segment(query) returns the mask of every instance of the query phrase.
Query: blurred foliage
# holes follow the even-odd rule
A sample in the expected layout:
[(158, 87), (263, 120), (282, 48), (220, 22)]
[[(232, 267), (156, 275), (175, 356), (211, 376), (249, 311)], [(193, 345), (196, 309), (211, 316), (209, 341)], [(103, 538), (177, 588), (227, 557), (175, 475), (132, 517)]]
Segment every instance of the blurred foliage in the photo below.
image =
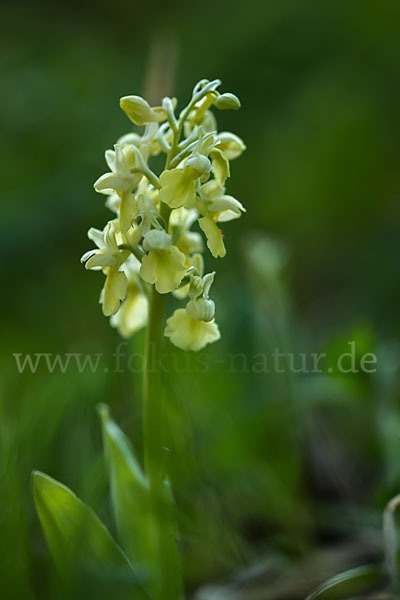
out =
[[(30, 483), (31, 469), (41, 469), (71, 487), (115, 531), (109, 504), (97, 403), (108, 402), (113, 415), (140, 451), (140, 377), (129, 372), (115, 373), (115, 352), (120, 339), (104, 318), (97, 303), (101, 280), (78, 263), (87, 247), (86, 229), (103, 224), (107, 212), (91, 184), (104, 171), (103, 152), (130, 127), (117, 102), (121, 95), (143, 92), (151, 43), (164, 37), (176, 40), (178, 57), (174, 93), (187, 98), (197, 79), (221, 77), (224, 89), (238, 93), (243, 107), (240, 113), (220, 115), (221, 128), (231, 128), (246, 141), (249, 150), (233, 167), (230, 191), (248, 207), (246, 217), (231, 226), (226, 236), (228, 255), (215, 283), (223, 340), (200, 357), (188, 357), (168, 344), (177, 369), (165, 379), (168, 420), (165, 433), (171, 473), (180, 511), (187, 589), (226, 577), (265, 556), (277, 557), (289, 566), (324, 545), (373, 533), (379, 539), (382, 507), (400, 489), (399, 332), (400, 255), (397, 248), (400, 222), (400, 125), (398, 102), (400, 87), (400, 4), (394, 0), (243, 2), (164, 3), (98, 2), (88, 3), (3, 2), (0, 39), (2, 174), (2, 213), (0, 237), (2, 295), (0, 409), (0, 575), (6, 599), (62, 598), (60, 585), (34, 511)], [(326, 352), (331, 360), (347, 350), (350, 339), (356, 342), (357, 354), (378, 353), (377, 373), (298, 375), (256, 372), (247, 368), (258, 352)], [(110, 372), (69, 370), (18, 374), (12, 353), (103, 353)], [(143, 335), (139, 334), (123, 352), (139, 352)], [(198, 373), (198, 360), (208, 361), (210, 369)]]

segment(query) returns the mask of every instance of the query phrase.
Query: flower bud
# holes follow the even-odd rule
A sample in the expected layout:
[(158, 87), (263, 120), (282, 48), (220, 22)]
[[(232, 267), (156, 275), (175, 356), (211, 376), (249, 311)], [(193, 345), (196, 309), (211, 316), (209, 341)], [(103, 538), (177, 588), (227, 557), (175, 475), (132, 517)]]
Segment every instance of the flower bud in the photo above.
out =
[(174, 105), (173, 100), (169, 97), (164, 97), (162, 102), (162, 106), (166, 113), (170, 112), (171, 113), (172, 113), (174, 109)]
[(159, 107), (151, 108), (147, 101), (140, 97), (141, 96), (125, 96), (120, 99), (120, 105), (123, 110), (131, 121), (137, 125), (142, 126), (155, 121), (162, 121), (166, 119), (165, 111)]
[(162, 107), (165, 112), (166, 116), (168, 116), (169, 121), (171, 122), (171, 121), (176, 123), (176, 121), (174, 113), (174, 104), (171, 98), (167, 97), (165, 97), (162, 102)]
[(215, 312), (215, 305), (213, 301), (208, 299), (200, 298), (196, 300), (192, 300), (187, 304), (186, 309), (187, 314), (194, 319), (198, 321), (202, 321), (209, 322), (214, 318)]
[(146, 251), (153, 250), (165, 250), (169, 248), (172, 244), (171, 236), (162, 230), (154, 229), (147, 232), (144, 236), (144, 242), (143, 246)]
[(200, 296), (203, 292), (203, 281), (201, 277), (192, 274), (191, 278), (189, 291), (189, 295), (192, 301), (193, 300), (194, 300)]
[(214, 102), (215, 107), (221, 110), (238, 110), (241, 106), (239, 98), (235, 95), (231, 93), (225, 93), (218, 96)]
[(185, 164), (185, 167), (189, 167), (193, 168), (197, 176), (202, 176), (208, 174), (211, 170), (211, 163), (207, 157), (199, 154), (197, 154), (188, 159)]

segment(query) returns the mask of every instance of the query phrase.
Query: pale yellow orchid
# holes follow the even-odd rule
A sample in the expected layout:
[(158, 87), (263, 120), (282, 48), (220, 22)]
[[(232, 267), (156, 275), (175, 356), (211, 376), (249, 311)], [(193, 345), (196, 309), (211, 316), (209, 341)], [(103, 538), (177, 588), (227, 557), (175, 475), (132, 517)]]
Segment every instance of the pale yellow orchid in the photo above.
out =
[(244, 143), (240, 137), (230, 132), (220, 132), (217, 136), (217, 142), (216, 147), (220, 149), (228, 160), (232, 160), (239, 157), (243, 152), (246, 148)]
[(143, 135), (140, 135), (134, 132), (126, 134), (118, 139), (117, 143), (123, 147), (128, 146), (134, 146), (139, 149), (144, 160), (147, 162), (150, 157), (158, 155), (161, 151), (161, 147), (158, 138), (159, 128), (159, 124), (155, 122), (150, 122), (145, 128)]
[(102, 231), (92, 228), (88, 231), (88, 237), (95, 242), (98, 248), (87, 252), (81, 257), (81, 262), (85, 263), (86, 269), (95, 270), (102, 270), (106, 276), (106, 280), (100, 296), (104, 315), (109, 316), (116, 313), (120, 306), (120, 302), (125, 298), (128, 281), (124, 272), (120, 270), (120, 266), (125, 262), (129, 255), (128, 251), (119, 249), (117, 241), (118, 230), (116, 221), (110, 221)]
[(143, 256), (140, 272), (142, 279), (148, 283), (154, 284), (157, 291), (162, 294), (174, 291), (180, 284), (186, 272), (185, 262), (186, 258), (184, 254), (174, 246), (172, 244), (171, 236), (164, 231), (158, 230), (152, 230), (145, 234), (143, 247), (149, 253)]
[(225, 194), (225, 190), (224, 186), (220, 185), (217, 180), (211, 180), (201, 186), (196, 202), (196, 208), (202, 216), (199, 220), (199, 225), (205, 234), (207, 239), (207, 245), (214, 257), (224, 257), (226, 253), (223, 237), (223, 233), (217, 225), (217, 222), (226, 222), (240, 217), (241, 213), (246, 211), (240, 202), (231, 196)]
[(170, 170), (165, 170), (160, 177), (161, 188), (160, 193), (160, 200), (172, 208), (178, 208), (182, 206), (189, 209), (193, 207), (195, 199), (195, 180), (197, 176), (194, 170), (189, 167), (187, 168), (177, 168)]
[(190, 299), (186, 306), (186, 309), (179, 309), (174, 312), (173, 316), (167, 320), (165, 331), (165, 335), (170, 338), (172, 343), (181, 349), (197, 351), (209, 343), (216, 341), (220, 338), (220, 333), (217, 325), (214, 320), (215, 310), (215, 305), (213, 301), (209, 299), (209, 291), (214, 279), (215, 272), (202, 276), (190, 274), (189, 293)]
[[(245, 145), (239, 137), (229, 132), (218, 133), (216, 120), (211, 108), (223, 110), (240, 108), (240, 101), (233, 93), (219, 93), (220, 80), (201, 80), (195, 87), (189, 104), (175, 116), (176, 99), (164, 98), (161, 106), (152, 107), (140, 96), (123, 96), (120, 101), (121, 107), (132, 122), (145, 128), (142, 134), (131, 132), (119, 138), (113, 150), (106, 151), (106, 161), (110, 170), (96, 181), (94, 189), (107, 196), (106, 205), (117, 216), (102, 231), (91, 229), (88, 236), (95, 241), (97, 248), (86, 253), (82, 258), (88, 269), (102, 270), (106, 279), (101, 295), (104, 315), (112, 315), (111, 323), (126, 338), (147, 323), (149, 298), (153, 298), (152, 285), (158, 294), (172, 293), (178, 300), (189, 296), (185, 309), (179, 309), (168, 319), (165, 333), (175, 345), (185, 349), (197, 350), (220, 337), (220, 333), (214, 320), (215, 306), (208, 293), (214, 274), (204, 275), (202, 231), (206, 238), (208, 247), (214, 257), (223, 257), (226, 253), (223, 236), (219, 223), (237, 219), (245, 210), (240, 202), (226, 193), (225, 186), (230, 174), (230, 160), (237, 158), (245, 150)], [(164, 169), (157, 174), (150, 167), (153, 157), (161, 153), (167, 156)], [(191, 230), (197, 221), (201, 232)]]
[(124, 273), (126, 274), (128, 282), (125, 300), (122, 303), (117, 313), (112, 315), (110, 321), (111, 325), (116, 328), (123, 337), (127, 338), (140, 329), (147, 325), (148, 315), (148, 299), (141, 283), (139, 274), (140, 264), (138, 260), (131, 255), (123, 266)]
[(117, 220), (112, 220), (107, 223), (103, 231), (91, 227), (88, 232), (88, 237), (97, 245), (97, 249), (90, 250), (81, 257), (81, 262), (85, 264), (85, 269), (98, 270), (108, 267), (120, 267), (129, 255), (129, 252), (120, 249), (118, 245), (117, 238), (119, 232)]
[(99, 301), (102, 305), (103, 313), (107, 317), (115, 314), (119, 310), (121, 302), (124, 300), (126, 295), (128, 282), (125, 273), (114, 267), (105, 269), (106, 278), (104, 286), (101, 292)]
[(193, 207), (196, 195), (195, 190), (195, 181), (200, 177), (208, 175), (211, 169), (211, 164), (207, 157), (200, 155), (196, 155), (186, 161), (184, 166), (165, 171), (161, 174), (160, 179), (161, 188), (160, 191), (160, 200), (172, 208), (177, 208), (182, 207), (189, 209)]
[(131, 170), (136, 168), (136, 159), (135, 152), (132, 146), (123, 146), (116, 144), (113, 151), (108, 149), (105, 154), (106, 161), (111, 171), (98, 178), (94, 184), (95, 190), (103, 194), (110, 195), (116, 192), (119, 194), (129, 193), (135, 190), (142, 177), (142, 173), (132, 173)]

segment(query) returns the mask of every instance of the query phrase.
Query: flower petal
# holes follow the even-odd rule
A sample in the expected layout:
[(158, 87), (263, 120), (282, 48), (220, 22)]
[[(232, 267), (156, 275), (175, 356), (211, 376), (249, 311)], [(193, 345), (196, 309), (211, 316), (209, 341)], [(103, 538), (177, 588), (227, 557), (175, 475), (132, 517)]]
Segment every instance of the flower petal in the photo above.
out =
[(138, 212), (137, 208), (137, 204), (134, 194), (122, 194), (121, 198), (119, 210), (119, 223), (121, 232), (124, 233), (130, 228), (133, 219), (136, 213)]
[(221, 231), (211, 218), (207, 217), (201, 217), (198, 222), (200, 227), (206, 235), (207, 239), (207, 245), (209, 249), (214, 257), (223, 257), (226, 255), (226, 251), (225, 246), (223, 240), (223, 236)]
[(236, 213), (239, 217), (242, 212), (246, 212), (245, 209), (241, 203), (233, 197), (228, 195), (224, 195), (208, 203), (207, 209), (212, 212), (219, 212), (230, 211)]
[(218, 137), (218, 142), (217, 146), (224, 154), (228, 160), (232, 160), (240, 156), (246, 148), (246, 146), (240, 137), (230, 132), (220, 132), (217, 137)]
[(221, 150), (215, 147), (210, 154), (211, 159), (212, 161), (215, 178), (219, 185), (224, 185), (226, 179), (230, 176), (230, 172), (229, 161)]
[(156, 257), (155, 253), (151, 252), (149, 254), (143, 257), (140, 269), (140, 275), (144, 281), (150, 284), (154, 284), (157, 279), (157, 272)]
[(117, 265), (117, 259), (112, 255), (105, 252), (100, 251), (96, 251), (87, 261), (85, 265), (85, 269), (95, 269), (101, 267), (101, 268), (106, 267), (112, 267)]
[(131, 146), (127, 146), (123, 147), (119, 144), (115, 144), (115, 173), (127, 180), (131, 177), (130, 168), (136, 167), (134, 150)]
[(107, 173), (96, 179), (98, 180), (94, 183), (94, 187), (97, 192), (109, 195), (114, 191), (122, 193), (128, 191), (131, 186), (129, 181), (121, 177), (117, 174), (111, 173)]
[(95, 248), (84, 253), (80, 259), (81, 263), (85, 263), (87, 260), (98, 252)]
[(147, 324), (148, 314), (148, 302), (146, 296), (138, 291), (134, 293), (128, 291), (128, 295), (117, 313), (111, 316), (110, 322), (112, 326), (117, 328), (119, 332), (123, 337), (127, 338)]
[(113, 150), (108, 149), (105, 153), (105, 159), (107, 164), (110, 169), (111, 172), (115, 172), (115, 168), (116, 158), (115, 151)]
[(106, 281), (103, 290), (102, 298), (103, 312), (104, 316), (110, 316), (114, 314), (119, 310), (121, 301), (125, 298), (127, 289), (128, 281), (124, 272), (113, 269), (110, 269), (107, 275)]
[(87, 235), (89, 239), (93, 241), (98, 247), (98, 248), (103, 249), (104, 247), (104, 232), (96, 228), (92, 227), (88, 230), (88, 231)]

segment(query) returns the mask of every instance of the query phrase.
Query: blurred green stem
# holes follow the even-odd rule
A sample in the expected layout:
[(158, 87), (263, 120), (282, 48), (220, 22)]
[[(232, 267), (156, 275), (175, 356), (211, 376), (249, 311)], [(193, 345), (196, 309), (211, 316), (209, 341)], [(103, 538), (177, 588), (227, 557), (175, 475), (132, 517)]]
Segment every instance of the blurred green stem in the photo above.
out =
[(152, 487), (158, 487), (162, 478), (162, 461), (163, 457), (162, 436), (162, 420), (161, 375), (158, 363), (161, 355), (161, 343), (163, 328), (165, 297), (157, 292), (153, 285), (149, 297), (149, 318), (146, 345), (144, 389), (144, 443), (145, 465), (147, 476)]
[(150, 499), (155, 519), (159, 562), (157, 572), (159, 578), (153, 587), (153, 592), (157, 600), (179, 600), (182, 596), (182, 587), (179, 552), (177, 544), (177, 534), (171, 498), (165, 482), (165, 465), (163, 436), (164, 432), (163, 403), (163, 396), (161, 380), (162, 350), (162, 340), (164, 320), (165, 296), (157, 292), (153, 285), (149, 297), (149, 318), (146, 345), (144, 384), (144, 405), (143, 409), (144, 427), (144, 455), (146, 475), (149, 483)]
[(151, 501), (156, 523), (156, 530), (159, 559), (157, 574), (159, 574), (160, 580), (156, 582), (154, 587), (158, 599), (167, 598), (164, 592), (165, 585), (164, 578), (169, 575), (164, 573), (162, 540), (164, 536), (161, 529), (166, 526), (162, 518), (162, 511), (163, 463), (163, 409), (161, 382), (161, 375), (158, 363), (161, 353), (161, 342), (164, 314), (165, 297), (158, 293), (153, 285), (149, 297), (149, 318), (146, 345), (144, 382), (143, 428), (144, 432), (144, 452), (145, 470), (149, 484)]

